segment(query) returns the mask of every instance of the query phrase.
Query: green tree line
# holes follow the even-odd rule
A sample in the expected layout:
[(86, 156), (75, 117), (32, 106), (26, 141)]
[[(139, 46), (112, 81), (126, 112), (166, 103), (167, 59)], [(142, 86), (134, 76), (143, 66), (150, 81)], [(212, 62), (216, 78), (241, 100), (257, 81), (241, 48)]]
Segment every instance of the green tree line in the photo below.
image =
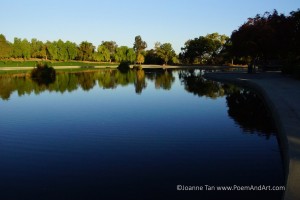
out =
[(26, 39), (15, 38), (12, 43), (6, 40), (4, 35), (0, 34), (0, 59), (11, 58), (21, 58), (25, 59), (34, 58), (38, 58), (62, 61), (73, 60), (88, 61), (111, 62), (125, 62), (143, 64), (186, 64), (209, 65), (238, 64), (257, 64), (261, 66), (266, 66), (275, 64), (284, 66), (282, 71), (290, 73), (294, 73), (298, 72), (300, 77), (300, 48), (300, 9), (293, 11), (288, 15), (280, 14), (275, 10), (271, 13), (267, 12), (262, 15), (258, 14), (254, 17), (250, 18), (236, 30), (233, 31), (230, 37), (219, 33), (213, 33), (187, 40), (178, 55), (175, 52), (171, 43), (162, 43), (157, 42), (152, 49), (146, 50), (148, 46), (141, 36), (136, 36), (132, 47), (122, 46), (119, 47), (114, 41), (103, 41), (97, 48), (91, 43), (87, 41), (83, 41), (78, 45), (73, 42), (60, 40), (51, 42), (43, 42), (33, 38), (30, 42)]
[[(102, 43), (96, 47), (91, 42), (85, 41), (81, 42), (78, 46), (76, 43), (69, 41), (64, 42), (60, 39), (57, 41), (52, 41), (43, 42), (36, 39), (26, 40), (28, 39), (15, 38), (12, 43), (6, 40), (6, 37), (2, 34), (0, 34), (0, 59), (7, 59), (11, 58), (28, 60), (34, 58), (56, 61), (68, 61), (72, 60), (85, 61), (110, 62), (122, 62), (137, 63), (141, 64), (145, 62), (145, 57), (147, 57), (148, 61), (154, 61), (146, 64), (160, 64), (162, 60), (167, 64), (172, 62), (173, 63), (178, 63), (175, 52), (170, 43), (163, 44), (160, 46), (155, 46), (155, 56), (152, 50), (146, 51), (147, 43), (142, 40), (141, 36), (136, 36), (132, 47), (122, 46), (118, 46), (115, 41), (102, 41)], [(150, 58), (152, 55), (155, 59)]]

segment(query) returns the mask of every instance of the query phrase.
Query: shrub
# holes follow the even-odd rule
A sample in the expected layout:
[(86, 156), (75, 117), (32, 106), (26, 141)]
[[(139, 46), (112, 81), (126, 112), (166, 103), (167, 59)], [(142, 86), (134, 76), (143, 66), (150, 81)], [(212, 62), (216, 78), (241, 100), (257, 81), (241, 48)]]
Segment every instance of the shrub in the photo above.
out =
[(49, 66), (47, 63), (38, 63), (36, 68), (34, 68), (31, 72), (31, 79), (36, 82), (40, 85), (48, 85), (54, 82), (56, 78), (56, 72), (54, 68)]
[(130, 70), (130, 66), (129, 62), (125, 62), (123, 61), (119, 64), (118, 69), (119, 71), (123, 73), (125, 73), (129, 71)]

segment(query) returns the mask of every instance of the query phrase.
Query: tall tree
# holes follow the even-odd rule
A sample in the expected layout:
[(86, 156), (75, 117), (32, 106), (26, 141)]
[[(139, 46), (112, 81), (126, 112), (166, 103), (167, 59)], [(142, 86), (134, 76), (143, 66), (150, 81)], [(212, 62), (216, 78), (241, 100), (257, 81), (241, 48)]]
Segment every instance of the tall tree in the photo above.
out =
[(69, 41), (67, 41), (66, 40), (65, 45), (67, 52), (68, 56), (68, 60), (74, 60), (77, 56), (78, 51), (77, 44)]
[(21, 43), (22, 57), (22, 58), (27, 59), (29, 59), (31, 56), (31, 47), (30, 43), (27, 39), (23, 39)]
[(40, 41), (35, 38), (31, 39), (31, 58), (45, 58), (46, 56), (46, 49), (45, 44), (41, 41)]
[(161, 59), (163, 59), (165, 64), (168, 64), (168, 61), (174, 59), (172, 58), (176, 57), (176, 54), (170, 43), (165, 43), (163, 44), (157, 43), (155, 46), (157, 54)]
[(105, 62), (110, 61), (110, 53), (109, 49), (104, 45), (102, 44), (98, 46), (97, 51), (95, 55), (95, 60), (99, 61), (103, 61)]
[(146, 42), (142, 40), (141, 36), (137, 36), (135, 37), (135, 41), (133, 47), (133, 48), (136, 53), (136, 54), (138, 58), (139, 53), (140, 55), (142, 51), (147, 48), (147, 44)]
[(68, 56), (69, 58), (67, 48), (64, 42), (60, 39), (59, 39), (56, 44), (57, 45), (57, 49), (58, 59), (60, 61), (64, 61), (68, 60)]
[(0, 58), (9, 58), (11, 55), (11, 44), (8, 42), (3, 34), (0, 34)]
[(93, 46), (93, 44), (86, 41), (83, 41), (80, 45), (78, 49), (78, 56), (80, 60), (84, 61), (88, 60), (92, 60), (94, 51), (95, 51), (95, 46)]
[(213, 33), (205, 36), (201, 36), (192, 40), (188, 40), (185, 44), (185, 47), (182, 48), (182, 52), (180, 56), (183, 61), (187, 61), (192, 64), (195, 62), (198, 63), (205, 64), (209, 61), (212, 61), (216, 55), (218, 55), (221, 51), (226, 42), (229, 38), (225, 35), (220, 35), (217, 33)]
[(145, 60), (144, 56), (140, 53), (139, 55), (138, 53), (137, 60), (137, 64), (138, 62), (141, 66), (142, 62), (143, 64)]
[(135, 53), (133, 49), (134, 48), (129, 48), (126, 46), (121, 46), (116, 49), (115, 57), (115, 61), (117, 62), (121, 62), (123, 61), (133, 63), (135, 61), (136, 57)]
[(58, 58), (58, 52), (57, 43), (56, 41), (52, 42), (48, 41), (46, 42), (46, 46), (47, 58), (49, 58), (51, 60), (57, 60)]
[(118, 62), (127, 61), (127, 55), (128, 47), (126, 46), (120, 46), (122, 47), (118, 47), (116, 50), (115, 57), (115, 61)]
[(12, 55), (14, 58), (22, 58), (22, 40), (19, 38), (15, 37), (14, 40), (13, 46)]
[(102, 41), (102, 44), (100, 44), (104, 46), (109, 50), (110, 56), (109, 62), (110, 60), (110, 62), (115, 60), (115, 56), (116, 50), (118, 46), (115, 41)]
[(134, 63), (134, 62), (136, 59), (136, 55), (133, 48), (129, 48), (127, 51), (126, 55), (127, 59), (128, 62), (133, 63)]
[(283, 56), (289, 51), (291, 43), (289, 38), (292, 38), (293, 27), (288, 26), (290, 25), (288, 18), (282, 14), (278, 14), (276, 10), (272, 14), (267, 12), (263, 15), (257, 15), (253, 18), (248, 18), (248, 21), (241, 26), (240, 26), (238, 30), (233, 31), (231, 36), (232, 48), (232, 52), (235, 56), (246, 57), (250, 57), (249, 62), (254, 62), (252, 61), (256, 59), (265, 60), (272, 59), (276, 59), (280, 57), (279, 55)]

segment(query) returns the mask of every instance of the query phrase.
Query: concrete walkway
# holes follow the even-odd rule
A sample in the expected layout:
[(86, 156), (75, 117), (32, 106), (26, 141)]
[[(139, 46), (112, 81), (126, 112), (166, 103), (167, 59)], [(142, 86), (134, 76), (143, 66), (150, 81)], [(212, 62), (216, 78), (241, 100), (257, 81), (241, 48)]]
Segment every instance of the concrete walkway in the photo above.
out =
[(279, 133), (279, 140), (284, 156), (284, 161), (286, 176), (286, 189), (284, 197), (285, 200), (300, 200), (300, 80), (296, 80), (285, 76), (278, 72), (270, 72), (266, 73), (255, 74), (237, 73), (209, 73), (205, 74), (206, 79), (229, 82), (252, 88), (262, 94), (270, 108), (275, 120)]

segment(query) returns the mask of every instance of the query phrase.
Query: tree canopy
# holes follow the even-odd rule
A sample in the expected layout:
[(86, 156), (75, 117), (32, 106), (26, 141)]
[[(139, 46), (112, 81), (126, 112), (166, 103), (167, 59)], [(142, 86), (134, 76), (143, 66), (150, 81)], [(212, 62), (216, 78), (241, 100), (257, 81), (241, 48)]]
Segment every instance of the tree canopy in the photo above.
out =
[(291, 12), (289, 16), (285, 16), (284, 14), (279, 14), (275, 9), (272, 13), (266, 12), (262, 15), (257, 15), (253, 18), (249, 18), (245, 23), (240, 26), (238, 30), (233, 31), (230, 40), (232, 45), (229, 51), (233, 57), (237, 57), (241, 59), (246, 59), (250, 62), (259, 61), (260, 64), (264, 66), (275, 61), (284, 65), (284, 67), (289, 67), (294, 66), (300, 71), (300, 58), (299, 54), (300, 50), (300, 10), (298, 9), (297, 11)]
[(170, 43), (163, 43), (165, 44), (156, 43), (155, 48), (157, 54), (164, 62), (166, 64), (175, 57), (176, 57), (176, 54)]
[(193, 63), (200, 64), (207, 64), (211, 63), (216, 56), (220, 53), (223, 47), (229, 38), (229, 37), (225, 35), (221, 35), (217, 33), (213, 33), (205, 36), (201, 36), (198, 38), (191, 39), (187, 41), (186, 41), (185, 45), (182, 49), (182, 51), (180, 55), (181, 60), (188, 63), (193, 64)]
[(11, 53), (11, 44), (8, 42), (3, 34), (0, 34), (0, 58), (9, 58)]
[(133, 48), (136, 53), (137, 56), (144, 50), (147, 48), (147, 44), (146, 42), (142, 40), (141, 36), (137, 36), (135, 37), (135, 41), (133, 47)]

